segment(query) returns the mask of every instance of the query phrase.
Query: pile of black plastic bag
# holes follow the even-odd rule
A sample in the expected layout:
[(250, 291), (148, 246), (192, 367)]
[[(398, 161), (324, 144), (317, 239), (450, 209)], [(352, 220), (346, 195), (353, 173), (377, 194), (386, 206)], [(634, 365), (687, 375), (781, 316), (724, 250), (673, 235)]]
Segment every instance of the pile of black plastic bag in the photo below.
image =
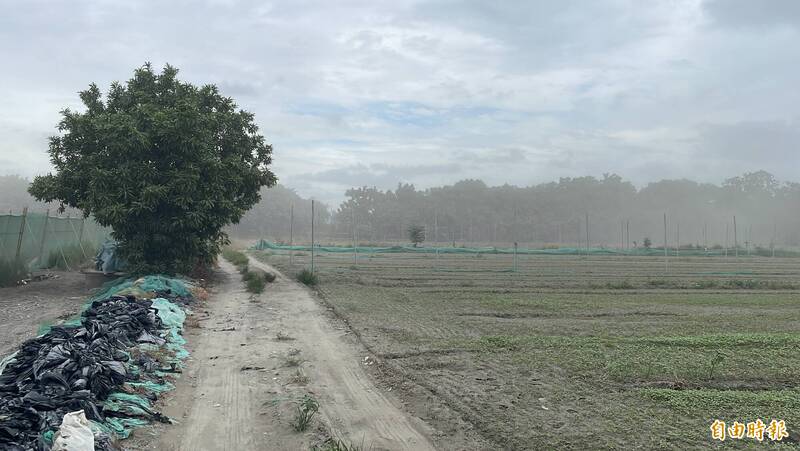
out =
[[(93, 302), (82, 314), (79, 326), (54, 326), (45, 334), (25, 342), (0, 373), (0, 451), (49, 450), (51, 445), (43, 437), (44, 432), (58, 430), (65, 413), (83, 410), (88, 419), (101, 423), (109, 416), (120, 416), (126, 413), (104, 409), (104, 402), (113, 391), (117, 390), (126, 382), (139, 380), (162, 368), (160, 363), (145, 355), (133, 357), (129, 351), (140, 343), (164, 345), (166, 332), (151, 301), (130, 296), (114, 296)], [(150, 420), (169, 421), (165, 416), (146, 409)], [(113, 449), (108, 439), (95, 443), (98, 450)], [(170, 296), (181, 304), (189, 300)], [(158, 293), (167, 298), (170, 293)]]

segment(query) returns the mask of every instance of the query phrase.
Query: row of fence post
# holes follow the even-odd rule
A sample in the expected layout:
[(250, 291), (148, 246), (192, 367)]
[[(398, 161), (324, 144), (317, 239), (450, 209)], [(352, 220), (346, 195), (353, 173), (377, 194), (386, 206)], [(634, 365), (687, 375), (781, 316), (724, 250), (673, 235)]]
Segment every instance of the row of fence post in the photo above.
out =
[[(311, 272), (315, 271), (315, 201), (311, 200)], [(630, 220), (623, 220), (620, 224), (620, 249), (630, 249)], [(357, 225), (355, 211), (351, 211), (353, 260), (354, 267), (358, 265), (358, 248)], [(669, 250), (667, 232), (667, 215), (665, 212), (663, 216), (664, 234), (664, 246), (665, 270), (668, 270)], [(585, 222), (586, 254), (588, 257), (591, 253), (589, 213), (585, 213)], [(294, 211), (293, 203), (290, 208), (290, 234), (289, 245), (293, 247)], [(734, 246), (735, 257), (738, 257), (738, 250), (737, 223), (736, 216), (733, 216)], [(514, 241), (513, 250), (513, 271), (518, 272), (518, 243)], [(680, 226), (679, 222), (676, 226), (676, 239), (675, 256), (680, 257)], [(703, 224), (702, 234), (705, 248), (708, 252), (707, 238), (707, 223)], [(728, 256), (728, 226), (726, 222), (725, 256)], [(438, 267), (439, 253), (438, 246), (435, 250), (435, 259)], [(293, 250), (289, 250), (290, 265), (293, 265)], [(771, 244), (772, 250), (772, 257), (775, 257), (774, 236)], [(434, 225), (438, 230), (438, 217), (435, 217)], [(777, 230), (777, 225), (775, 225), (775, 235)]]

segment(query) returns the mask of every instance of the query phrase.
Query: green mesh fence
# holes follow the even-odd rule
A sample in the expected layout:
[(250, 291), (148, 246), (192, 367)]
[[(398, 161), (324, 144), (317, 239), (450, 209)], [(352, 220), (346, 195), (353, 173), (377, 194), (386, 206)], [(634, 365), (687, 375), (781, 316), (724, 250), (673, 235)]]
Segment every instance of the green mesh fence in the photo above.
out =
[(72, 270), (76, 261), (92, 259), (99, 244), (107, 240), (110, 234), (108, 229), (100, 226), (90, 218), (74, 217), (60, 217), (31, 212), (22, 214), (8, 214), (0, 215), (0, 261), (20, 261), (29, 269), (38, 269), (56, 266)]
[[(355, 247), (349, 246), (315, 246), (313, 251), (327, 253), (351, 253), (355, 251), (362, 254), (420, 253), (425, 254), (505, 254), (532, 255), (621, 255), (644, 256), (664, 256), (664, 248), (637, 248), (625, 250), (606, 248), (581, 248), (569, 247), (541, 249), (516, 248), (486, 247), (425, 247), (401, 246), (381, 247), (359, 246)], [(250, 249), (259, 250), (284, 251), (311, 251), (311, 246), (303, 245), (281, 245), (264, 240), (261, 240)], [(725, 256), (725, 249), (682, 249), (679, 250), (680, 256)], [(667, 250), (671, 256), (675, 255), (676, 250), (672, 248)]]

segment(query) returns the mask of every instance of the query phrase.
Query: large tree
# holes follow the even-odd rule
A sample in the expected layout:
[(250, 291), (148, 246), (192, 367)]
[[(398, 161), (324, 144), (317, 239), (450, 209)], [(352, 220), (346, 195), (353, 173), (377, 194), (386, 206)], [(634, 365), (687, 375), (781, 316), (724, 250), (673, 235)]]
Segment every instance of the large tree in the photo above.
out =
[(189, 272), (197, 265), (210, 263), (227, 241), (223, 226), (237, 222), (247, 210), (260, 200), (260, 187), (274, 185), (277, 179), (269, 169), (272, 148), (259, 133), (252, 114), (239, 109), (232, 99), (221, 95), (215, 85), (195, 86), (177, 79), (178, 69), (168, 65), (158, 75), (148, 63), (135, 71), (133, 78), (124, 84), (114, 82), (104, 100), (95, 83), (79, 94), (86, 111), (64, 110), (58, 127), (60, 134), (50, 139), (49, 153), (56, 172), (35, 179), (29, 190), (39, 200), (60, 202), (62, 208), (69, 206), (81, 209), (85, 215), (93, 215), (100, 224), (111, 227), (121, 255), (135, 272)]

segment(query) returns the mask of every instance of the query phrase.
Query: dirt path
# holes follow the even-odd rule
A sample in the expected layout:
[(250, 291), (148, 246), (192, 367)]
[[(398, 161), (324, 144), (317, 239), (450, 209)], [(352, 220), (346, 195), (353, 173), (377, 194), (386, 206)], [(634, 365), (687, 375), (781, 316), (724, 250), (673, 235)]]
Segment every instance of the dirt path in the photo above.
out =
[[(279, 274), (275, 283), (269, 285), (262, 295), (252, 296), (244, 291), (238, 275), (230, 264), (222, 262), (224, 276), (214, 289), (204, 309), (199, 308), (200, 327), (188, 329), (186, 333), (192, 356), (175, 392), (168, 397), (164, 412), (181, 423), (157, 428), (160, 433), (151, 440), (134, 440), (132, 449), (145, 448), (164, 450), (291, 450), (308, 449), (329, 433), (366, 449), (383, 450), (432, 450), (426, 425), (400, 410), (396, 398), (378, 390), (363, 368), (364, 354), (346, 337), (347, 329), (333, 322), (307, 289)], [(295, 433), (290, 426), (297, 400), (307, 393), (313, 395), (320, 404), (319, 420), (307, 433)], [(251, 260), (251, 265), (278, 273), (265, 264)]]
[(24, 286), (0, 288), (0, 344), (0, 359), (17, 349), (22, 342), (37, 335), (40, 326), (68, 318), (78, 313), (81, 306), (90, 295), (82, 274), (74, 272), (53, 271), (57, 278), (34, 282)]

